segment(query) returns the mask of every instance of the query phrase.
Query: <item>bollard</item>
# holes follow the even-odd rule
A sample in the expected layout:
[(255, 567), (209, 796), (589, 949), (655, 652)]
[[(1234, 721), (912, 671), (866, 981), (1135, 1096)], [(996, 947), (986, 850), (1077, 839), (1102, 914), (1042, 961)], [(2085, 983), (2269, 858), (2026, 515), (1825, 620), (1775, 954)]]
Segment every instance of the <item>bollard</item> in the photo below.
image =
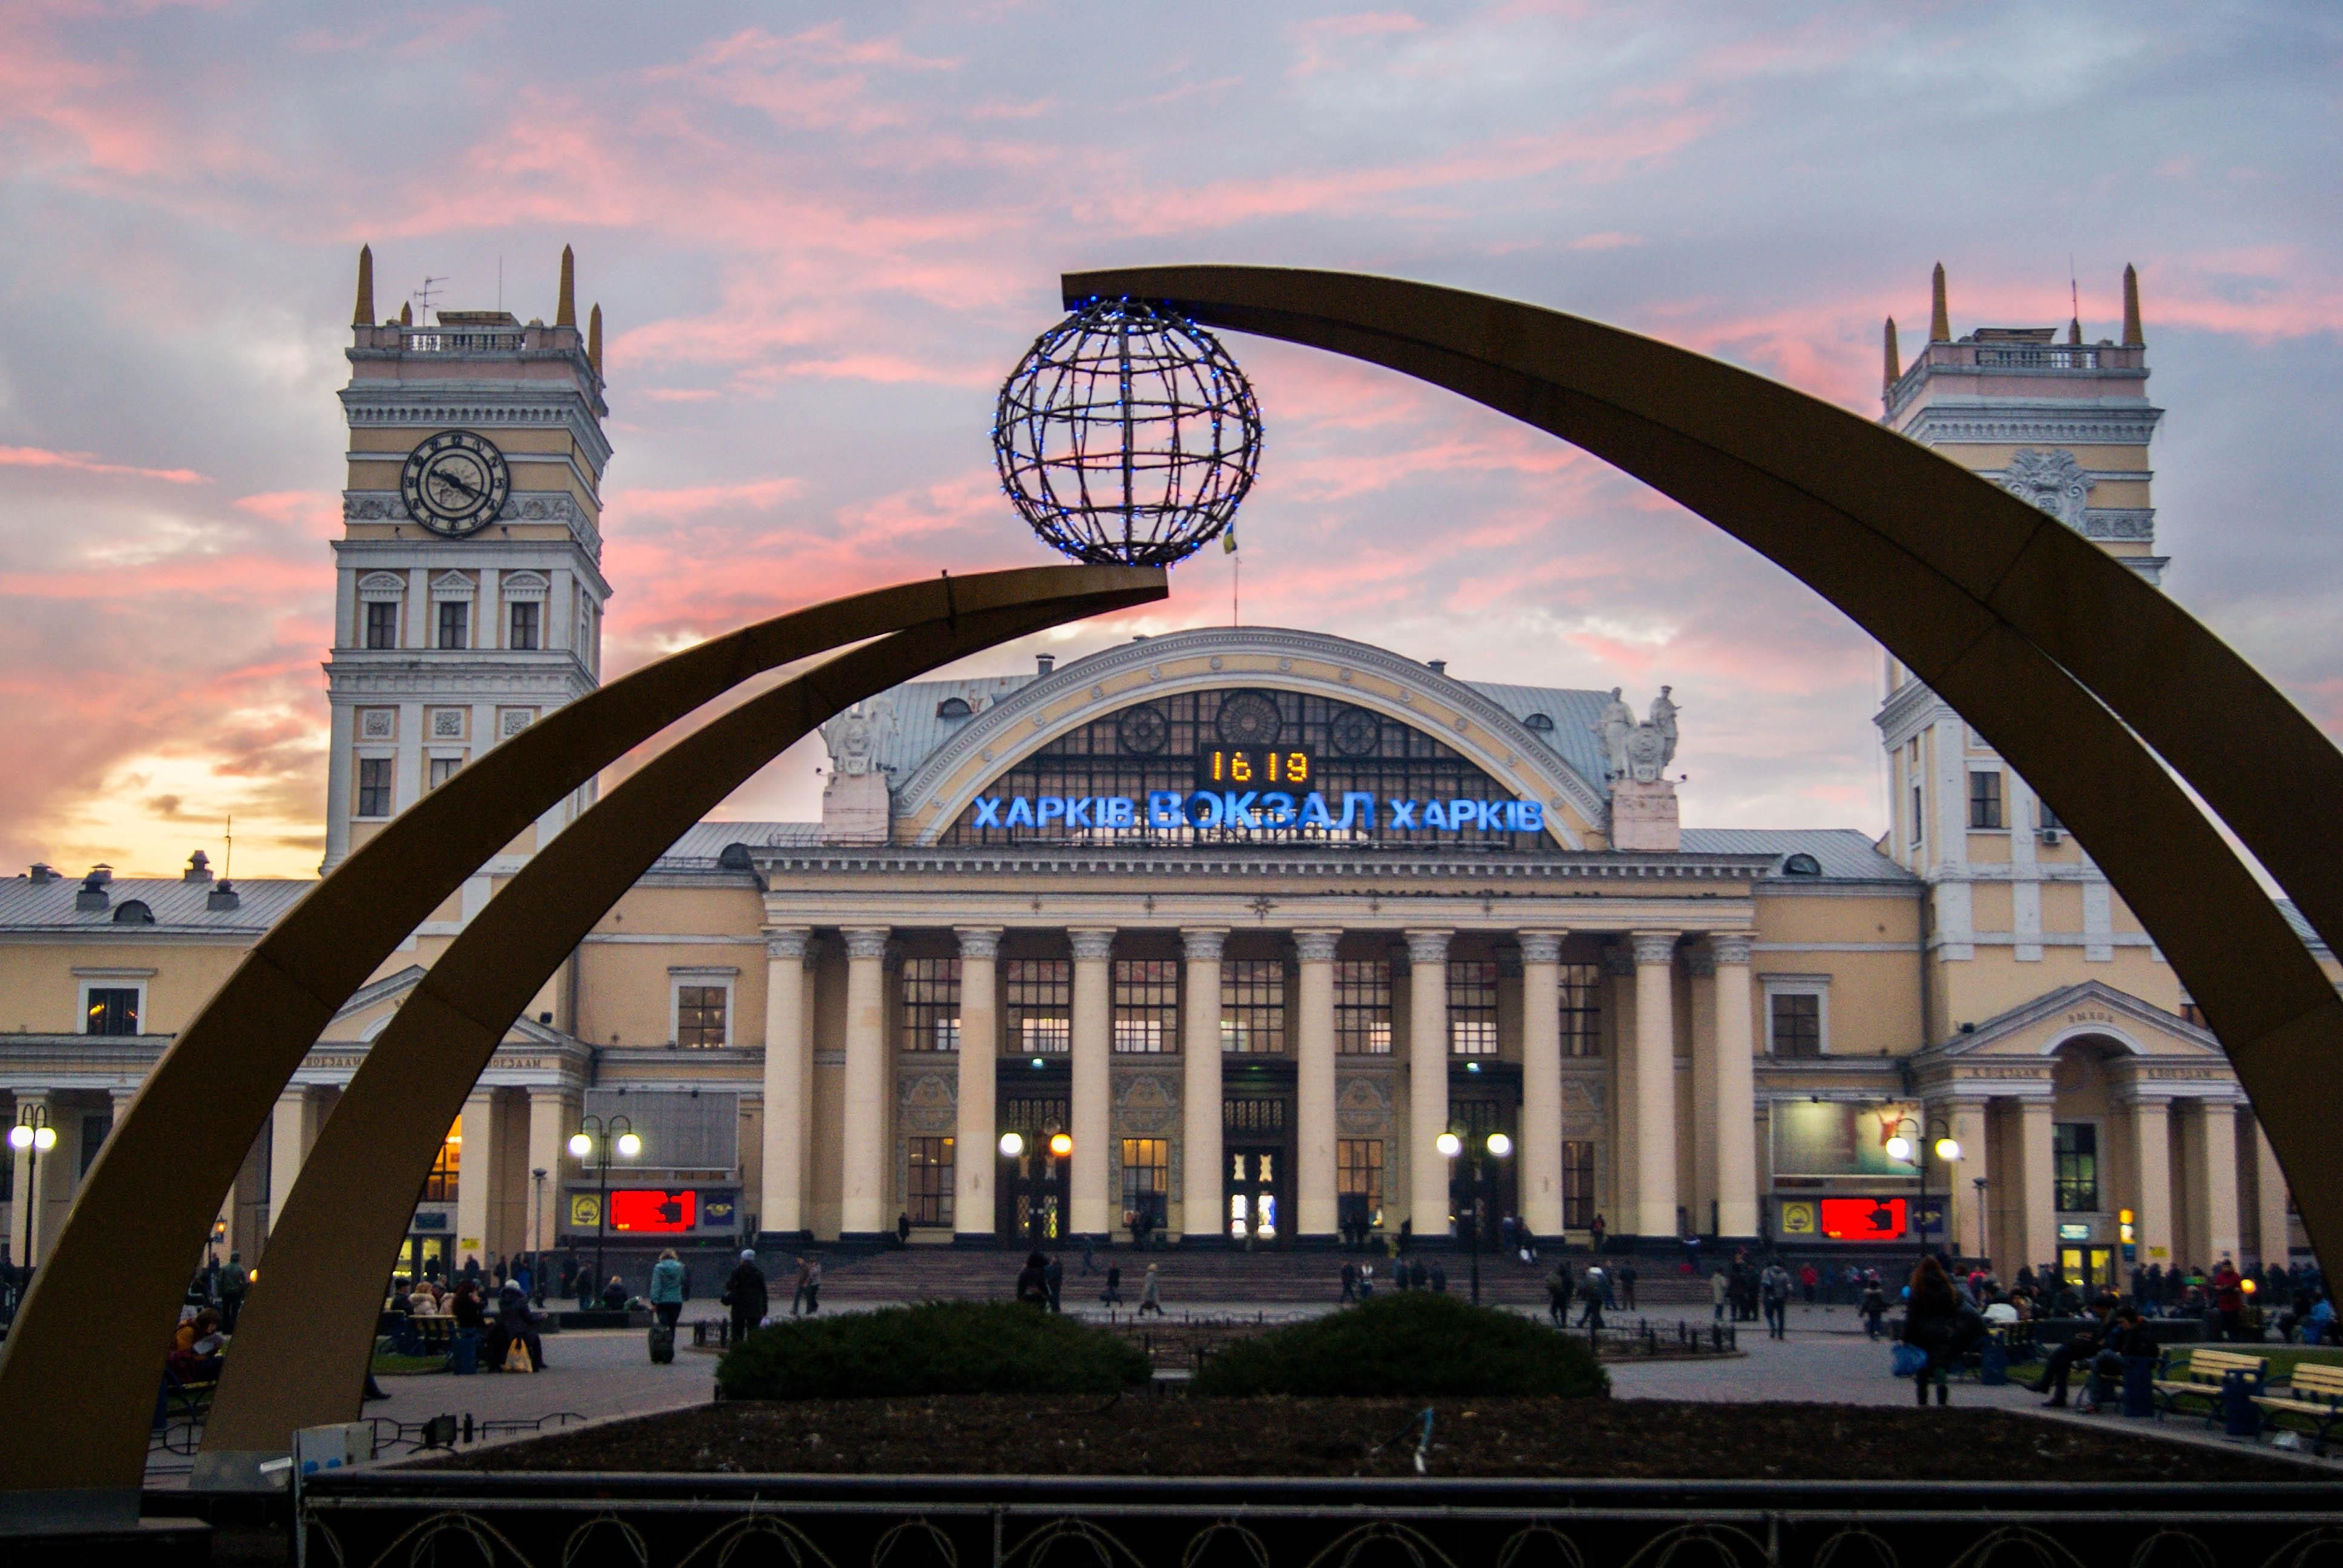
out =
[(2221, 1396), (2226, 1434), (2234, 1437), (2254, 1438), (2259, 1436), (2262, 1422), (2260, 1409), (2253, 1403), (2254, 1380), (2241, 1371), (2231, 1371), (2224, 1375)]

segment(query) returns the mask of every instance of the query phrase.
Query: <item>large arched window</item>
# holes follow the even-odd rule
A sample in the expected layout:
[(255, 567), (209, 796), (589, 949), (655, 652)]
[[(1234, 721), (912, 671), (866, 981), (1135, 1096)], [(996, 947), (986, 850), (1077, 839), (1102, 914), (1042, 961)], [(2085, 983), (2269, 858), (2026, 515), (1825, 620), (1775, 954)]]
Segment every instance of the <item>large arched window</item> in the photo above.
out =
[[(1060, 736), (998, 777), (940, 837), (945, 844), (1326, 840), (1416, 843), (1526, 849), (1552, 844), (1543, 832), (1493, 825), (1449, 828), (1426, 825), (1423, 805), (1435, 802), (1443, 817), (1453, 802), (1512, 803), (1513, 791), (1427, 732), (1383, 714), (1322, 695), (1250, 687), (1172, 693), (1135, 703)], [(1289, 796), (1297, 819), (1307, 795), (1319, 795), (1335, 825), (1230, 828), (1221, 824), (1167, 827), (1149, 822), (1150, 798), (1163, 792)], [(1067, 823), (1063, 813), (1014, 812), (1011, 802), (1120, 799), (1134, 803), (1129, 824)], [(1341, 828), (1347, 794), (1375, 797), (1372, 826), (1360, 815)], [(1393, 817), (1393, 801), (1414, 803), (1420, 809)]]

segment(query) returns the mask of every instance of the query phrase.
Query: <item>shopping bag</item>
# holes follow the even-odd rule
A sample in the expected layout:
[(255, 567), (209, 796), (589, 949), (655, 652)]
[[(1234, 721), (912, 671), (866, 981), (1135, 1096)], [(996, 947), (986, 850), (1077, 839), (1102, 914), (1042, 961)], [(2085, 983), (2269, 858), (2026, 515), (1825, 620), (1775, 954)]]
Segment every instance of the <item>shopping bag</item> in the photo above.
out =
[(1891, 1357), (1892, 1374), (1897, 1378), (1912, 1377), (1923, 1371), (1927, 1363), (1927, 1355), (1923, 1350), (1907, 1342), (1898, 1342), (1893, 1348)]
[(508, 1372), (532, 1372), (534, 1369), (525, 1341), (516, 1337), (510, 1343), (502, 1370)]

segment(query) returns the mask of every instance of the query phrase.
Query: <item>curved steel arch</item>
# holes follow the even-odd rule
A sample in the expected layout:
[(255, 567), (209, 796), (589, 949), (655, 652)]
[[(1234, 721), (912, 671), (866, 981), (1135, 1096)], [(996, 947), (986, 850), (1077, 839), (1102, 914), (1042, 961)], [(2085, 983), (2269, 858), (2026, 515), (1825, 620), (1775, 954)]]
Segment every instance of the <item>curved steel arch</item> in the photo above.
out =
[(135, 1519), (156, 1384), (155, 1362), (133, 1347), (157, 1342), (236, 1171), (305, 1054), (341, 1004), (403, 939), (486, 860), (625, 752), (746, 679), (825, 649), (920, 626), (947, 629), (968, 615), (1049, 601), (1106, 607), (1162, 597), (1162, 575), (1155, 569), (1061, 567), (1021, 569), (889, 588), (780, 616), (677, 654), (562, 708), (491, 751), (389, 823), (307, 895), (253, 950), (165, 1054), (100, 1151), (0, 1352), (0, 1515)]
[(909, 630), (838, 658), (713, 720), (650, 760), (529, 860), (456, 939), (404, 1001), (350, 1081), (304, 1164), (282, 1216), (273, 1217), (265, 1278), (254, 1286), (206, 1425), (196, 1483), (253, 1485), (256, 1462), (286, 1452), (297, 1428), (356, 1419), (382, 1301), (382, 1282), (445, 1133), (504, 1035), (561, 963), (669, 845), (768, 761), (838, 710), (970, 652), (1141, 597), (1128, 593), (1050, 599), (1031, 607), (961, 615), (955, 627)]
[(1064, 276), (1066, 302), (1122, 295), (1172, 303), (1202, 322), (1342, 353), (1445, 387), (1574, 443), (1658, 488), (1784, 567), (1848, 614), (1982, 732), (2071, 827), (2171, 961), (2228, 1054), (2285, 1170), (2315, 1245), (2343, 1238), (2343, 1173), (2326, 1154), (2343, 1050), (2343, 1002), (2268, 896), (2161, 765), (2196, 789), (2288, 893), (2331, 949), (2343, 950), (2343, 754), (2241, 658), (2162, 594), (2061, 523), (1930, 450), (1845, 410), (1703, 356), (1560, 312), (1432, 286), (1349, 274), (1234, 266), (1120, 268)]

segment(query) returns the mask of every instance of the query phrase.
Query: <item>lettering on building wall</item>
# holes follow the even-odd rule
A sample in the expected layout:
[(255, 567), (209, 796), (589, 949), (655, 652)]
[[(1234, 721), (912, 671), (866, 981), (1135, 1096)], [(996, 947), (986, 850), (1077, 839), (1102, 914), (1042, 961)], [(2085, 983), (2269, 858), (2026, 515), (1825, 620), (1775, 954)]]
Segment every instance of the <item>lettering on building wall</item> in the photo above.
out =
[(1142, 826), (1154, 829), (1219, 829), (1266, 833), (1317, 829), (1334, 832), (1372, 830), (1379, 824), (1389, 829), (1530, 832), (1544, 831), (1544, 803), (1532, 799), (1422, 800), (1383, 799), (1365, 791), (1344, 791), (1335, 808), (1319, 791), (1233, 790), (1150, 791), (1143, 804), (1134, 797), (1020, 796), (978, 797), (972, 803), (973, 829), (1037, 828), (1128, 829)]

